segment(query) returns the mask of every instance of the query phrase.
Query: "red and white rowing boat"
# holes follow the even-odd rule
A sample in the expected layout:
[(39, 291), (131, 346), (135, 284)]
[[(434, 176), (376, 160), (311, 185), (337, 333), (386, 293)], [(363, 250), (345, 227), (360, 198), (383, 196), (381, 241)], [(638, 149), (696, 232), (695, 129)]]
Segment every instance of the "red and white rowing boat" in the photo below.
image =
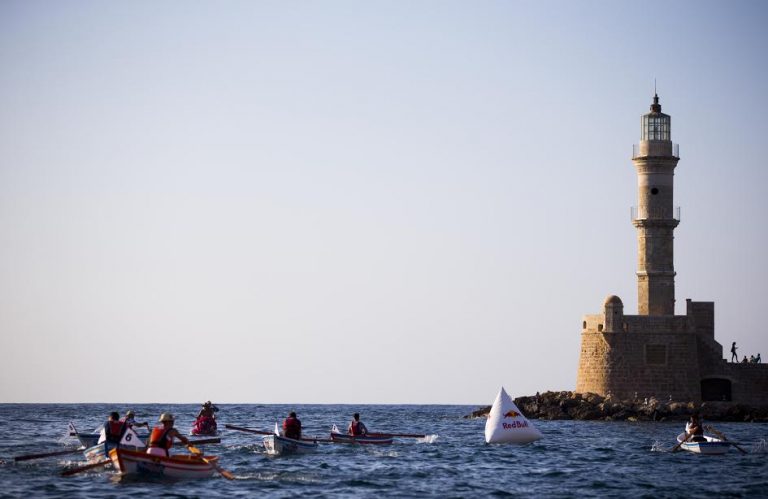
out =
[(117, 448), (110, 451), (109, 455), (114, 467), (122, 475), (146, 474), (157, 475), (174, 478), (211, 478), (216, 471), (215, 465), (219, 457), (213, 456), (175, 455), (168, 457), (156, 456), (141, 452)]

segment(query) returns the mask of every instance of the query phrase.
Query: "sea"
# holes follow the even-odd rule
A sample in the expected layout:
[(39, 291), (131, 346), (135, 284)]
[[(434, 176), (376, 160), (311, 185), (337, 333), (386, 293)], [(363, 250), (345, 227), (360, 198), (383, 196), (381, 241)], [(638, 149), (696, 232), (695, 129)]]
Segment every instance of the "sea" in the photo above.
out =
[[(276, 405), (242, 404), (218, 405), (221, 444), (204, 446), (205, 454), (219, 456), (221, 466), (236, 476), (234, 481), (218, 476), (203, 480), (134, 479), (121, 478), (108, 468), (62, 478), (60, 471), (86, 463), (80, 453), (15, 463), (14, 456), (75, 448), (78, 444), (68, 433), (68, 422), (73, 422), (80, 431), (93, 430), (105, 421), (109, 412), (135, 410), (138, 421), (154, 422), (163, 411), (176, 415), (176, 427), (188, 434), (200, 405), (92, 404), (1, 404), (0, 415), (0, 497), (209, 497), (340, 498), (421, 497), (459, 498), (472, 497), (768, 497), (768, 423), (711, 423), (747, 453), (732, 448), (723, 456), (702, 456), (683, 451), (670, 452), (684, 426), (682, 422), (532, 421), (545, 438), (529, 445), (487, 445), (484, 441), (485, 419), (464, 419), (476, 406), (448, 405)], [(294, 409), (303, 423), (304, 435), (328, 438), (332, 424), (344, 429), (356, 411), (370, 431), (438, 435), (429, 439), (399, 438), (390, 446), (323, 444), (311, 454), (273, 457), (266, 454), (259, 435), (224, 429), (224, 423), (268, 431)], [(185, 453), (185, 448), (175, 447), (176, 452)]]

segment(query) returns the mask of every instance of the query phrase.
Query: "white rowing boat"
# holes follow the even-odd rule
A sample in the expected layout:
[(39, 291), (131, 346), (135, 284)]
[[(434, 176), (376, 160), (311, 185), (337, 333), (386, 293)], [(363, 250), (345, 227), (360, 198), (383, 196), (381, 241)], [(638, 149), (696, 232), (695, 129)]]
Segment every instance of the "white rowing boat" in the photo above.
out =
[(120, 440), (119, 445), (113, 442), (106, 441), (106, 436), (103, 430), (102, 430), (99, 442), (91, 446), (84, 450), (85, 458), (91, 463), (102, 461), (109, 457), (109, 452), (114, 448), (118, 447), (129, 450), (140, 451), (144, 451), (146, 447), (143, 441), (133, 428), (127, 428)]
[[(709, 455), (718, 455), (726, 453), (731, 444), (721, 439), (707, 435), (704, 435), (705, 441), (694, 442), (690, 440), (681, 444), (681, 448), (685, 450), (693, 453)], [(687, 436), (684, 432), (677, 436), (677, 442), (683, 442)]]
[(278, 435), (269, 435), (264, 437), (263, 443), (268, 455), (282, 455), (302, 453), (313, 451), (318, 447), (318, 443), (314, 441), (297, 440)]

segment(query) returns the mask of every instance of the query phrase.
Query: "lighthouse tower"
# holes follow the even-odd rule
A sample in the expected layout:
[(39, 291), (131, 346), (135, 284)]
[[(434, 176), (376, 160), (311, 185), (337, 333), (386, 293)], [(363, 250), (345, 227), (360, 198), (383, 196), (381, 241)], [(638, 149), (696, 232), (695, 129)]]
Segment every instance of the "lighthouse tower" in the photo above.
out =
[(675, 315), (675, 302), (673, 252), (673, 232), (679, 222), (679, 208), (673, 208), (673, 180), (674, 170), (679, 160), (678, 146), (671, 141), (671, 117), (661, 112), (658, 95), (655, 95), (649, 112), (641, 117), (641, 140), (634, 148), (632, 160), (637, 171), (638, 205), (632, 209), (633, 225), (637, 228), (638, 254), (637, 280), (638, 286), (638, 315)]
[(634, 148), (632, 160), (637, 171), (638, 203), (632, 210), (633, 225), (637, 228), (638, 250), (637, 280), (638, 284), (638, 315), (624, 314), (624, 305), (620, 297), (611, 294), (604, 300), (601, 313), (583, 315), (576, 392), (597, 394), (620, 399), (649, 398), (690, 402), (725, 401), (768, 406), (768, 364), (750, 364), (730, 363), (723, 359), (723, 346), (715, 340), (714, 302), (685, 300), (685, 315), (675, 315), (675, 274), (673, 262), (673, 233), (679, 222), (679, 208), (673, 207), (673, 174), (679, 160), (678, 147), (671, 142), (670, 116), (662, 113), (659, 98), (655, 95), (649, 112), (641, 117), (641, 140)]

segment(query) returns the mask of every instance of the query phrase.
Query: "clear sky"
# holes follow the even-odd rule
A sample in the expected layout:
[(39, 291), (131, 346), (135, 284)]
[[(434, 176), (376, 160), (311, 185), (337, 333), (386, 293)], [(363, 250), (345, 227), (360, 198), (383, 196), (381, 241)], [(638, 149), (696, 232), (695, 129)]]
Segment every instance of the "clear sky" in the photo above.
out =
[(636, 235), (629, 208), (637, 203), (632, 151), (656, 86), (682, 157), (675, 174), (675, 205), (682, 206), (682, 221), (675, 233), (677, 314), (685, 314), (685, 298), (716, 303), (716, 338), (726, 349), (736, 340), (741, 354), (768, 354), (764, 308), (768, 290), (768, 164), (768, 2), (499, 1), (0, 1), (0, 10), (0, 402), (69, 401), (328, 403), (491, 403), (502, 383), (513, 396), (575, 388), (582, 315), (600, 312), (606, 294), (619, 294), (629, 315), (636, 313)]

